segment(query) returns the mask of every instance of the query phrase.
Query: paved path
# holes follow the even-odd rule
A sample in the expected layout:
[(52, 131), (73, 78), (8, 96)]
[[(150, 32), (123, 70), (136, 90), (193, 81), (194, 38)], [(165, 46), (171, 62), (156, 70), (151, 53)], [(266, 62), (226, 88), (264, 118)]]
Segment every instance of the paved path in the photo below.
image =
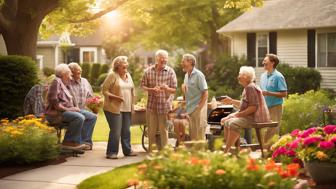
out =
[(106, 142), (98, 142), (94, 144), (94, 149), (85, 153), (79, 157), (68, 157), (66, 162), (56, 165), (51, 165), (27, 171), (16, 174), (0, 179), (0, 189), (75, 189), (77, 184), (89, 177), (108, 171), (120, 166), (141, 161), (145, 158), (146, 154), (140, 145), (133, 146), (133, 151), (139, 152), (139, 156), (133, 157), (123, 157), (122, 153), (119, 154), (120, 159), (116, 160), (105, 159), (105, 152), (107, 144)]

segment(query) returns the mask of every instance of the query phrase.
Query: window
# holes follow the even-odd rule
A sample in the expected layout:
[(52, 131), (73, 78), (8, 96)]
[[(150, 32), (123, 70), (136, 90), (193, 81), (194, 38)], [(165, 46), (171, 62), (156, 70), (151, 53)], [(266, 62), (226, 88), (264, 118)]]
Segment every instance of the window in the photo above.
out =
[(317, 67), (336, 67), (336, 33), (318, 33), (317, 36)]
[(36, 58), (37, 66), (40, 68), (38, 69), (43, 69), (43, 55), (37, 55)]
[(268, 34), (264, 33), (259, 33), (261, 34), (257, 34), (256, 49), (257, 53), (256, 54), (257, 61), (258, 63), (258, 67), (263, 67), (262, 62), (265, 56), (268, 52)]
[(80, 48), (80, 63), (86, 62), (87, 63), (96, 63), (97, 61), (97, 48), (92, 47), (94, 48), (87, 47), (89, 48)]

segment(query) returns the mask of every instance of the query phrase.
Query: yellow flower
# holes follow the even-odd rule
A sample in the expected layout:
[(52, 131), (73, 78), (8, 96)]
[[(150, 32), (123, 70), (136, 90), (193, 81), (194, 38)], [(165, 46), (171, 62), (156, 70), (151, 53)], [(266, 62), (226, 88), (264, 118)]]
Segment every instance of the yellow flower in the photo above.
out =
[(317, 151), (316, 153), (316, 157), (320, 160), (324, 160), (328, 159), (328, 155), (321, 151)]

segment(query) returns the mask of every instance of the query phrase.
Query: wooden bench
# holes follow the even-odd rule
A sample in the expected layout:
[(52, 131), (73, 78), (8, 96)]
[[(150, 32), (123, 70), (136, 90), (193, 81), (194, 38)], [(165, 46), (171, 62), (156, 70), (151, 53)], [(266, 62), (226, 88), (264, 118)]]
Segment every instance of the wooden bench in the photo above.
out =
[[(257, 123), (253, 124), (251, 128), (254, 128), (256, 132), (257, 138), (263, 159), (265, 157), (264, 155), (263, 146), (264, 148), (262, 133), (261, 134), (261, 129), (266, 128), (276, 127), (278, 126), (278, 122), (268, 122), (264, 123)], [(238, 139), (235, 144), (235, 146), (237, 150), (238, 153), (240, 149), (240, 142)], [(248, 146), (247, 144), (246, 146)]]

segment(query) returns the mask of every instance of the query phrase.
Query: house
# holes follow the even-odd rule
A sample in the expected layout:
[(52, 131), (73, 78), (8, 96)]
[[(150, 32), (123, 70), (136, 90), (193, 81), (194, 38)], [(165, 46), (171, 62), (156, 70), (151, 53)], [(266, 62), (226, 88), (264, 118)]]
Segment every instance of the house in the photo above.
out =
[(279, 55), (280, 61), (293, 66), (298, 66), (315, 68), (320, 71), (322, 78), (321, 88), (331, 88), (336, 90), (336, 0), (267, 0), (262, 7), (253, 8), (216, 31), (230, 38), (231, 55), (246, 56), (249, 62), (256, 66), (257, 79), (263, 71), (262, 66), (262, 60), (267, 53), (273, 53)]
[(62, 63), (78, 62), (79, 63), (107, 63), (105, 51), (102, 46), (104, 33), (101, 28), (90, 35), (83, 37), (78, 37), (70, 36), (66, 33), (64, 33), (60, 36), (52, 36), (45, 40), (39, 39), (37, 43), (37, 59), (39, 63), (41, 69), (44, 67), (54, 68), (57, 64)]

